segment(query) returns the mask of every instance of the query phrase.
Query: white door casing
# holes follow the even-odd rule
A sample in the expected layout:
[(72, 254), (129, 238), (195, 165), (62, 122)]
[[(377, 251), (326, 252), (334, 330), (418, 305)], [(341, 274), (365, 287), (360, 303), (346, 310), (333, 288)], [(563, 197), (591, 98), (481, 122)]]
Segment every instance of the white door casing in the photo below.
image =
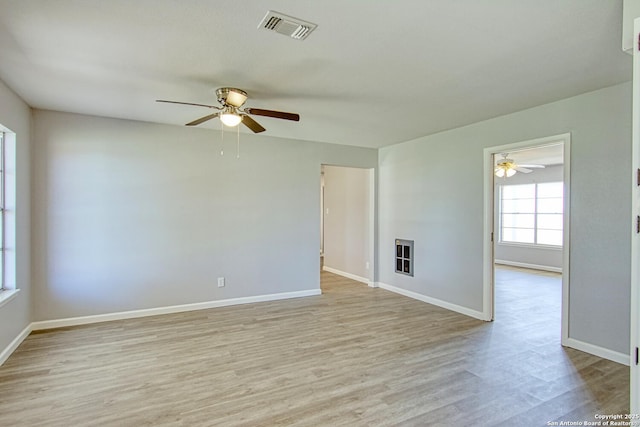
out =
[(483, 270), (483, 320), (490, 321), (494, 319), (494, 240), (498, 237), (494, 228), (495, 223), (494, 184), (494, 155), (529, 148), (541, 147), (563, 143), (563, 173), (564, 189), (563, 241), (562, 295), (561, 336), (562, 345), (569, 345), (569, 324), (568, 320), (569, 308), (569, 280), (570, 228), (570, 144), (571, 140), (570, 133), (558, 135), (493, 147), (484, 148), (484, 201)]
[(632, 123), (632, 199), (631, 250), (631, 287), (630, 312), (631, 316), (630, 335), (630, 414), (640, 414), (640, 371), (638, 367), (638, 348), (640, 341), (640, 330), (639, 326), (640, 318), (639, 308), (640, 304), (639, 274), (640, 264), (640, 233), (638, 233), (640, 225), (640, 177), (637, 173), (640, 169), (640, 46), (640, 18), (635, 18), (634, 24), (633, 69)]

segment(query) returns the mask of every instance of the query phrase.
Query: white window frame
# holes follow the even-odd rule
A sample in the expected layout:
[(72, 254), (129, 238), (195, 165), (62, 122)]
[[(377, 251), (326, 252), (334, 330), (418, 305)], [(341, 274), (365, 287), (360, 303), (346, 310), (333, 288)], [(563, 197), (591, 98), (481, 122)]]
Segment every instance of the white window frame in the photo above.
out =
[(0, 124), (1, 143), (0, 148), (0, 187), (0, 218), (2, 230), (0, 236), (0, 307), (14, 299), (20, 291), (16, 279), (16, 152), (16, 134)]
[[(498, 226), (499, 236), (498, 243), (502, 245), (515, 246), (520, 246), (544, 248), (557, 249), (562, 249), (564, 245), (554, 245), (538, 243), (538, 216), (542, 214), (538, 212), (539, 199), (538, 194), (538, 186), (541, 184), (557, 183), (558, 184), (563, 185), (563, 181), (554, 181), (550, 182), (546, 182), (521, 184), (515, 184), (511, 185), (507, 184), (503, 184), (499, 185), (498, 214)], [(508, 241), (503, 240), (503, 233), (504, 229), (503, 222), (503, 190), (505, 187), (528, 186), (532, 185), (534, 186), (534, 208), (533, 212), (526, 212), (526, 214), (533, 214), (533, 227), (522, 227), (528, 229), (533, 230), (533, 242), (522, 242), (507, 240)], [(559, 231), (563, 234), (564, 222), (562, 220), (562, 227)], [(564, 207), (564, 196), (563, 194), (562, 206)], [(557, 213), (562, 217), (564, 212)], [(518, 228), (516, 227), (508, 227), (511, 228)]]

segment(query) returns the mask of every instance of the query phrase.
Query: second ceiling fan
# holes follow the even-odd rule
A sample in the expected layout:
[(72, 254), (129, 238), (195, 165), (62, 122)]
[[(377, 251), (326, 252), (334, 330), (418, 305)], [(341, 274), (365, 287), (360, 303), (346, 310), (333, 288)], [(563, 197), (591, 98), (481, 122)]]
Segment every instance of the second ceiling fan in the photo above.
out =
[(497, 160), (494, 170), (495, 175), (501, 178), (505, 178), (513, 176), (517, 172), (525, 173), (529, 173), (533, 172), (532, 169), (539, 168), (545, 168), (545, 165), (531, 164), (518, 164), (512, 159), (508, 158), (508, 153), (502, 153), (502, 159)]
[(236, 126), (242, 123), (255, 133), (265, 132), (265, 128), (248, 115), (253, 115), (269, 117), (294, 121), (300, 121), (299, 114), (286, 112), (246, 107), (242, 108), (248, 97), (247, 93), (240, 89), (229, 87), (216, 88), (217, 99), (221, 106), (165, 100), (156, 100), (159, 102), (197, 106), (219, 110), (214, 113), (202, 117), (186, 124), (186, 126), (196, 126), (217, 117), (227, 126)]

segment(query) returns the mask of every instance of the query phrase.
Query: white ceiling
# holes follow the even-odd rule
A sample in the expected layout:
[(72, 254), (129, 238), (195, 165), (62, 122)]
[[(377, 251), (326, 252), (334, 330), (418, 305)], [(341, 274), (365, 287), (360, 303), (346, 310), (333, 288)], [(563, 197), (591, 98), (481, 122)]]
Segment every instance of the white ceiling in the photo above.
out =
[[(621, 0), (396, 0), (392, 1), (340, 0), (306, 1), (286, 0), (0, 0), (0, 78), (18, 93), (31, 107), (180, 125), (211, 112), (205, 108), (155, 103), (158, 98), (215, 105), (215, 87), (236, 86), (249, 92), (246, 106), (296, 112), (302, 116), (299, 123), (255, 116), (271, 136), (373, 147), (389, 145), (623, 82), (631, 79), (631, 58), (621, 51)], [(269, 8), (319, 25), (305, 42), (256, 28)], [(219, 129), (219, 120), (212, 120), (201, 127)]]

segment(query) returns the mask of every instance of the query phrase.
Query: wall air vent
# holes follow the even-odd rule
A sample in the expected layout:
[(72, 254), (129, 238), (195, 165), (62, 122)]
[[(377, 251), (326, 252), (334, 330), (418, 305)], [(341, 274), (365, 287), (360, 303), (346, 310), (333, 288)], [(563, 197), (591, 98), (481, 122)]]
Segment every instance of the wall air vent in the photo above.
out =
[(267, 13), (258, 26), (258, 28), (262, 28), (267, 30), (276, 32), (290, 37), (294, 39), (304, 40), (318, 25), (308, 22), (273, 11), (268, 11)]
[(398, 273), (403, 274), (414, 277), (413, 263), (414, 257), (414, 241), (410, 240), (396, 239), (395, 242), (396, 249), (395, 264), (395, 272)]

